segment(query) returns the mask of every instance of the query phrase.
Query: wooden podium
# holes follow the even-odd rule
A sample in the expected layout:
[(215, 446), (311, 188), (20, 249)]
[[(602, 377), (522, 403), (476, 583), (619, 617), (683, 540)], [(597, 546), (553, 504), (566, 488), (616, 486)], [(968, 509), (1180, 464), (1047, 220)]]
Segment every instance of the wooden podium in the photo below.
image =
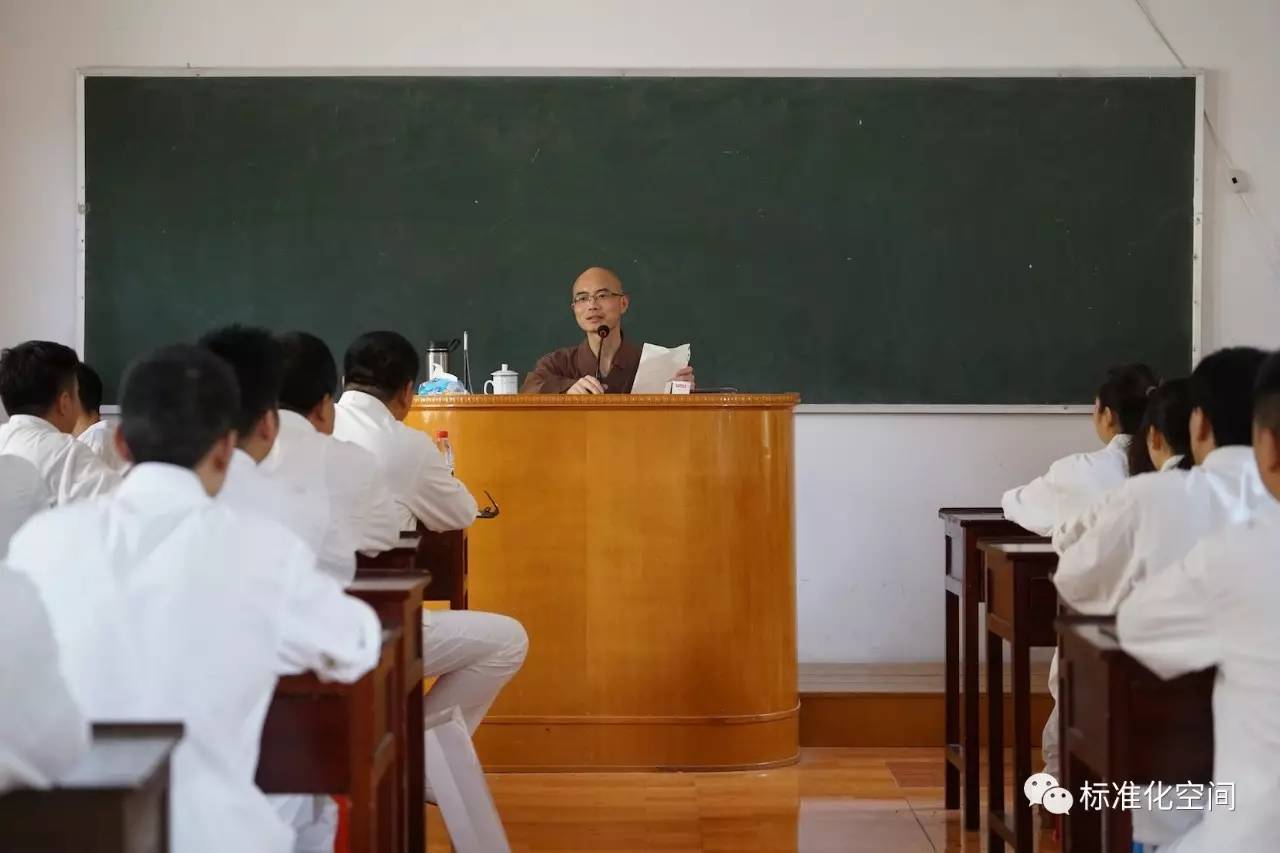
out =
[(799, 754), (794, 553), (793, 414), (796, 395), (736, 395), (484, 396), (419, 397), (406, 423), (431, 434), (448, 429), (459, 476), (478, 497), (490, 490), (502, 509), (499, 518), (477, 521), (470, 531), (470, 607), (519, 618), (530, 634), (530, 651), (524, 669), (503, 692), (474, 740), (488, 770), (752, 769), (793, 763)]

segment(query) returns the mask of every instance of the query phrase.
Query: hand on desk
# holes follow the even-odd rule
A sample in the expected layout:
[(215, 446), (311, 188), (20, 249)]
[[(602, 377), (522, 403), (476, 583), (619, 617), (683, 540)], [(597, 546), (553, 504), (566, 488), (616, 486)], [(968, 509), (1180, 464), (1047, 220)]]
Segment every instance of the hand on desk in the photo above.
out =
[(577, 380), (566, 392), (568, 394), (604, 394), (605, 390), (601, 382), (595, 376), (587, 375)]

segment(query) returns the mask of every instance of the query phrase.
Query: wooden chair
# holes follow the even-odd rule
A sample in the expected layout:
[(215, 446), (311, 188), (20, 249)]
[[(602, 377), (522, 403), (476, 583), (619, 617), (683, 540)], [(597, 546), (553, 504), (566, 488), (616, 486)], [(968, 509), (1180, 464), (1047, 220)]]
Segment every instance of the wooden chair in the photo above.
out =
[(350, 853), (379, 853), (404, 849), (403, 820), (397, 810), (401, 803), (400, 781), (396, 773), (398, 751), (405, 747), (396, 740), (396, 732), (402, 730), (404, 708), (396, 665), (403, 638), (400, 630), (384, 630), (380, 658), (375, 668), (354, 684), (325, 683), (311, 673), (280, 678), (264, 724), (256, 782), (264, 792), (275, 794), (345, 794), (351, 798)]

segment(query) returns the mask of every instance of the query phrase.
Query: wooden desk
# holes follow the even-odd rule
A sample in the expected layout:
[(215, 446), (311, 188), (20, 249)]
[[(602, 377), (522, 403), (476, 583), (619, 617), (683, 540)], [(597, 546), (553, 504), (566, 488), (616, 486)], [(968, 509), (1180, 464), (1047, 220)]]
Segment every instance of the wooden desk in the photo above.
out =
[(980, 822), (979, 783), (980, 736), (979, 731), (979, 606), (984, 600), (984, 575), (979, 540), (1028, 535), (1026, 530), (1004, 518), (1001, 508), (941, 508), (938, 513), (944, 523), (945, 663), (944, 683), (946, 756), (945, 779), (945, 808), (955, 809), (961, 806), (961, 772), (963, 776), (964, 828), (976, 832)]
[(397, 810), (403, 800), (402, 779), (397, 773), (397, 753), (405, 748), (395, 737), (403, 725), (404, 703), (398, 700), (401, 685), (396, 666), (404, 642), (400, 630), (385, 631), (379, 660), (374, 669), (352, 685), (322, 682), (312, 673), (280, 678), (263, 729), (256, 783), (264, 792), (274, 794), (345, 794), (351, 797), (350, 853), (380, 853), (405, 849), (404, 820)]
[(488, 770), (752, 769), (791, 763), (799, 757), (794, 542), (793, 395), (689, 395), (487, 395), (419, 397), (405, 423), (429, 433), (448, 429), (459, 476), (475, 494), (486, 488), (501, 499), (502, 514), (469, 529), (470, 606), (521, 620), (531, 639), (525, 667), (503, 691), (474, 740)]
[(73, 851), (88, 853), (164, 853), (169, 850), (170, 756), (184, 735), (181, 723), (148, 724), (94, 724), (90, 752), (49, 790), (19, 790), (0, 797), (0, 850), (33, 853)]
[(397, 742), (405, 746), (397, 752), (397, 774), (401, 779), (401, 813), (405, 818), (406, 850), (424, 851), (426, 839), (424, 795), (425, 787), (425, 742), (423, 726), (423, 649), (422, 608), (424, 590), (430, 581), (430, 575), (424, 572), (398, 573), (394, 576), (375, 577), (358, 571), (357, 579), (347, 587), (347, 592), (369, 604), (377, 613), (384, 628), (400, 631), (402, 640), (396, 663), (403, 713), (398, 716), (401, 726), (397, 732)]
[[(1020, 541), (980, 542), (986, 565), (987, 631), (988, 760), (989, 764), (988, 851), (1002, 850), (1006, 842), (1014, 846), (1016, 853), (1032, 853), (1034, 842), (1030, 806), (1020, 792), (1022, 782), (1031, 774), (1030, 689), (1030, 649), (1034, 646), (1056, 646), (1055, 622), (1058, 598), (1051, 579), (1058, 559), (1050, 544), (1042, 537), (1025, 537)], [(1010, 641), (1012, 664), (1011, 690), (1013, 705), (1013, 772), (1015, 783), (1012, 824), (1004, 809), (1003, 641)]]
[(428, 572), (429, 581), (423, 597), (428, 601), (448, 601), (452, 610), (466, 610), (469, 606), (468, 581), (468, 535), (466, 530), (438, 532), (429, 531), (419, 525), (418, 532), (411, 534), (402, 534), (398, 547), (373, 555), (357, 554), (357, 577), (366, 575), (360, 570), (377, 570), (381, 573), (413, 571)]
[(1129, 812), (1116, 809), (1102, 811), (1081, 809), (1080, 794), (1085, 783), (1206, 783), (1211, 779), (1213, 759), (1212, 695), (1215, 671), (1211, 669), (1164, 681), (1122, 650), (1117, 640), (1096, 622), (1080, 623), (1060, 622), (1060, 717), (1063, 758), (1061, 784), (1075, 795), (1076, 803), (1065, 820), (1064, 851), (1129, 853), (1132, 842), (1132, 819)]

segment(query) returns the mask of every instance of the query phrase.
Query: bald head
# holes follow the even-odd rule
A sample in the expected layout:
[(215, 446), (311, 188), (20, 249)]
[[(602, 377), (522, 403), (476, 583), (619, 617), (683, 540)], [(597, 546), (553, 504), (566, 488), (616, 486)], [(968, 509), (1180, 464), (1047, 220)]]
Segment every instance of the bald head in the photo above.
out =
[(623, 286), (619, 277), (611, 270), (601, 267), (590, 267), (580, 274), (574, 283), (572, 290), (575, 295), (580, 292), (593, 293), (602, 289), (619, 293), (623, 292)]

